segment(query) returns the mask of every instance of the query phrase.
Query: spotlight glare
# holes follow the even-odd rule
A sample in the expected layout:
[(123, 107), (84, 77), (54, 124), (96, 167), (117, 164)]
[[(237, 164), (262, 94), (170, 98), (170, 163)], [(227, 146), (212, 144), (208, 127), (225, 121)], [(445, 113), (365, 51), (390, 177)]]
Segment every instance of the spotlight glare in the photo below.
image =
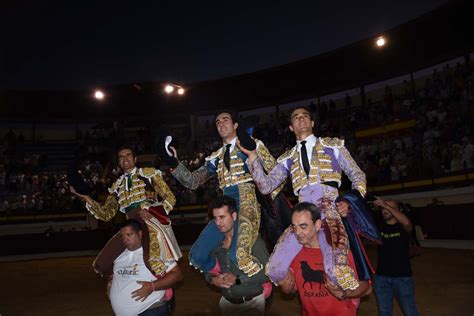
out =
[(179, 88), (177, 91), (177, 92), (179, 95), (183, 95), (185, 92), (186, 91), (182, 88)]
[(168, 94), (173, 92), (174, 91), (174, 87), (171, 85), (166, 85), (165, 89), (164, 90), (167, 94), (168, 92)]
[(379, 47), (381, 47), (385, 45), (386, 43), (385, 39), (382, 37), (381, 37), (377, 39), (376, 44)]
[(99, 100), (103, 100), (105, 96), (103, 92), (99, 90), (96, 90), (94, 94), (94, 97)]

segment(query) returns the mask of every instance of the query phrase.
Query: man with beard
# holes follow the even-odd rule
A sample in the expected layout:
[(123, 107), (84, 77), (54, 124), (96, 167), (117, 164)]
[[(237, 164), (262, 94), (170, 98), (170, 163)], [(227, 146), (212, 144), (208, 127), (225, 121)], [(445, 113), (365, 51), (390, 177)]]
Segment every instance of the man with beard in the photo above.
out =
[(389, 200), (387, 201), (377, 198), (373, 203), (376, 207), (380, 208), (382, 212), (383, 222), (379, 227), (381, 239), (383, 243), (378, 247), (378, 264), (375, 277), (374, 288), (377, 300), (379, 315), (384, 316), (392, 315), (393, 311), (393, 296), (396, 296), (405, 316), (415, 316), (419, 315), (416, 305), (415, 300), (414, 282), (410, 263), (409, 250), (410, 233), (413, 227), (408, 217), (399, 210), (397, 202)]
[[(249, 277), (240, 271), (236, 264), (231, 261), (229, 248), (236, 239), (236, 231), (238, 216), (235, 200), (227, 196), (222, 196), (214, 200), (209, 204), (209, 208), (212, 212), (213, 220), (219, 230), (224, 236), (223, 242), (213, 250), (212, 255), (218, 262), (219, 270), (212, 273), (206, 273), (206, 280), (213, 285), (221, 289), (222, 297), (219, 303), (221, 314), (229, 316), (234, 315), (238, 316), (243, 315), (255, 315), (257, 316), (264, 315), (265, 307), (265, 299), (271, 294), (272, 286), (269, 280), (265, 275), (263, 269), (253, 276)], [(266, 264), (269, 256), (262, 239), (258, 236), (252, 248), (251, 254), (258, 259), (261, 264)]]

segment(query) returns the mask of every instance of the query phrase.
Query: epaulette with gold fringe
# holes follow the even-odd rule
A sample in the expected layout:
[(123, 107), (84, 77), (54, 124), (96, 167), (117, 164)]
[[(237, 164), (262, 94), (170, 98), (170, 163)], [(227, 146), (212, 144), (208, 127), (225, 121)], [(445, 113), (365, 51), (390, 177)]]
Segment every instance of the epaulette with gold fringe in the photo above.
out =
[(334, 137), (323, 137), (325, 138), (320, 137), (319, 139), (322, 145), (326, 147), (336, 148), (340, 148), (344, 146), (344, 140)]
[(117, 193), (117, 191), (121, 184), (124, 178), (124, 175), (122, 175), (116, 180), (108, 190), (110, 194), (115, 193)]
[(223, 149), (222, 147), (212, 153), (207, 157), (206, 156), (205, 161), (209, 161), (214, 159), (218, 157), (221, 153)]
[(146, 178), (150, 178), (157, 175), (161, 175), (161, 171), (157, 169), (149, 167), (147, 168), (139, 168), (138, 172), (139, 172), (140, 175)]
[(297, 146), (294, 146), (294, 147), (290, 149), (284, 153), (277, 159), (277, 163), (281, 163), (290, 158), (294, 156)]

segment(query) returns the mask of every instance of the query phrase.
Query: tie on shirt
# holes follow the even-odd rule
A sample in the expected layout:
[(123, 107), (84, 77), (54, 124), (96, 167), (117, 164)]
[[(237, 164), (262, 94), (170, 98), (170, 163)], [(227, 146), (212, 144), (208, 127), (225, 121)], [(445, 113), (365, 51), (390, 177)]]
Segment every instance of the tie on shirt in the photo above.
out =
[(127, 187), (126, 191), (130, 191), (132, 187), (133, 183), (132, 180), (132, 176), (133, 175), (129, 174), (127, 176)]
[(301, 152), (303, 167), (306, 174), (308, 176), (310, 172), (310, 165), (308, 159), (307, 150), (305, 145), (306, 143), (306, 141), (301, 141)]
[(230, 150), (231, 144), (227, 144), (226, 146), (226, 150), (224, 154), (224, 163), (228, 171), (230, 171)]

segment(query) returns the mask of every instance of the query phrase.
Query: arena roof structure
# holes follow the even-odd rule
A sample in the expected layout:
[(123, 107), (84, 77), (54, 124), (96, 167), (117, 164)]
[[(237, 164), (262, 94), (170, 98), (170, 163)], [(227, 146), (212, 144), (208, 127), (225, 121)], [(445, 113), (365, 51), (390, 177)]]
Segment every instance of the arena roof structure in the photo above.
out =
[[(383, 33), (313, 57), (255, 72), (216, 80), (187, 84), (185, 96), (167, 96), (162, 91), (163, 82), (134, 83), (109, 87), (102, 87), (106, 93), (106, 99), (100, 103), (92, 97), (92, 91), (2, 91), (0, 115), (4, 118), (17, 118), (31, 120), (71, 119), (80, 120), (123, 119), (127, 117), (161, 120), (176, 120), (183, 119), (190, 114), (209, 114), (222, 107), (235, 109), (239, 111), (302, 100), (354, 88), (408, 74), (460, 56), (467, 56), (474, 51), (474, 39), (471, 22), (471, 15), (474, 10), (473, 2), (468, 0), (452, 1), (418, 18), (398, 26)], [(381, 49), (374, 44), (379, 35), (387, 38), (387, 44)]]

